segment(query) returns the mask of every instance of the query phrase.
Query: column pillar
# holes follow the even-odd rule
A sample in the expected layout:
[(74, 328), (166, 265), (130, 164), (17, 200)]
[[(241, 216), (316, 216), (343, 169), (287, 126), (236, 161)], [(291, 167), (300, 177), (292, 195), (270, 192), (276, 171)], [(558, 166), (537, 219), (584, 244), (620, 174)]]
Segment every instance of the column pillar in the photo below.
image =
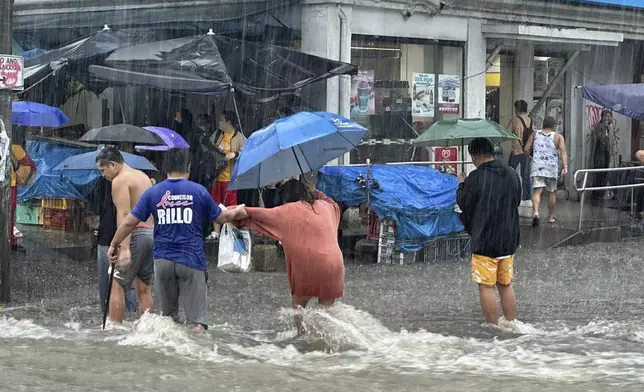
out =
[(466, 45), (465, 72), (465, 79), (463, 83), (464, 93), (464, 118), (485, 118), (486, 104), (486, 88), (485, 81), (486, 77), (485, 70), (487, 69), (486, 58), (486, 40), (481, 32), (482, 21), (477, 19), (468, 19), (468, 39)]
[(529, 109), (531, 109), (533, 105), (534, 95), (534, 44), (528, 42), (518, 41), (514, 56), (515, 56), (514, 61), (513, 101), (524, 99), (528, 104)]
[[(322, 3), (304, 0), (300, 6), (302, 31), (301, 51), (310, 54), (334, 60), (351, 62), (351, 21), (352, 7), (331, 3)], [(301, 92), (314, 108), (336, 113), (348, 118), (350, 114), (350, 104), (349, 104), (351, 81), (349, 76), (329, 78), (325, 83), (316, 83)], [(341, 164), (350, 161), (347, 154), (335, 162)]]

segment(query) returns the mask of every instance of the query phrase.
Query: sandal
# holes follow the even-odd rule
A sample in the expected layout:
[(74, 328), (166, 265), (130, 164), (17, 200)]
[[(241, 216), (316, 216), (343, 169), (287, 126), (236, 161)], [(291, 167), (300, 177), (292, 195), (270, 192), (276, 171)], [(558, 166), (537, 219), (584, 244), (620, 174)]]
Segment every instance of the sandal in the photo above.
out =
[(557, 220), (553, 217), (549, 219), (548, 222), (550, 224), (554, 224), (556, 221)]

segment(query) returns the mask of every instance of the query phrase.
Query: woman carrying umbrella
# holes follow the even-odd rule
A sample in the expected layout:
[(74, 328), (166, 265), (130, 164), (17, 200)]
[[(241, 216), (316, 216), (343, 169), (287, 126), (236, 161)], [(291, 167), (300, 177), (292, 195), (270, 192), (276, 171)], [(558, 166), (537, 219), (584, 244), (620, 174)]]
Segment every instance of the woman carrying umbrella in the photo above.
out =
[[(288, 277), (292, 295), (292, 308), (305, 307), (312, 298), (317, 298), (320, 306), (330, 306), (343, 295), (344, 277), (344, 259), (338, 243), (337, 232), (340, 220), (340, 208), (334, 201), (310, 185), (309, 187), (299, 180), (291, 179), (281, 187), (280, 195), (285, 204), (271, 209), (245, 207), (248, 218), (238, 223), (261, 235), (271, 237), (282, 242), (285, 253)], [(296, 319), (300, 333), (304, 332), (301, 319)]]
[(219, 118), (219, 127), (218, 131), (214, 133), (211, 139), (214, 145), (220, 148), (226, 155), (227, 164), (217, 178), (210, 191), (214, 201), (221, 204), (228, 206), (237, 204), (237, 191), (232, 190), (228, 190), (234, 164), (246, 142), (246, 138), (238, 129), (235, 113), (228, 111), (224, 111)]

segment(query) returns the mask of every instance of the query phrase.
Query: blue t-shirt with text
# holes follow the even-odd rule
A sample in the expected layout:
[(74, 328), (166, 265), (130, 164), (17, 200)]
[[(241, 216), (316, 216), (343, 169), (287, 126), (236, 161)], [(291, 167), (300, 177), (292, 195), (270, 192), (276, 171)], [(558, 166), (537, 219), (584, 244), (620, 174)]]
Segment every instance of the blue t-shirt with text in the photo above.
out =
[(204, 187), (196, 183), (183, 179), (169, 179), (155, 185), (144, 192), (131, 214), (141, 221), (146, 221), (152, 214), (155, 223), (154, 232), (154, 258), (170, 260), (195, 269), (206, 270), (206, 263), (203, 234), (203, 222), (205, 218), (214, 221), (220, 216), (221, 210)]

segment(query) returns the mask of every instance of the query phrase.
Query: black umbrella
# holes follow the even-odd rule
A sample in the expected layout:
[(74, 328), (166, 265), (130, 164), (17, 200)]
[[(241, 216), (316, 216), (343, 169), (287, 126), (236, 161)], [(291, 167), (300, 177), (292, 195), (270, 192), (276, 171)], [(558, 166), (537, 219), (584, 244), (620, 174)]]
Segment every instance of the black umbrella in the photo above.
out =
[(165, 145), (163, 139), (154, 133), (140, 127), (128, 124), (117, 124), (90, 130), (81, 137), (79, 141), (90, 143), (101, 144), (131, 143), (141, 145)]

